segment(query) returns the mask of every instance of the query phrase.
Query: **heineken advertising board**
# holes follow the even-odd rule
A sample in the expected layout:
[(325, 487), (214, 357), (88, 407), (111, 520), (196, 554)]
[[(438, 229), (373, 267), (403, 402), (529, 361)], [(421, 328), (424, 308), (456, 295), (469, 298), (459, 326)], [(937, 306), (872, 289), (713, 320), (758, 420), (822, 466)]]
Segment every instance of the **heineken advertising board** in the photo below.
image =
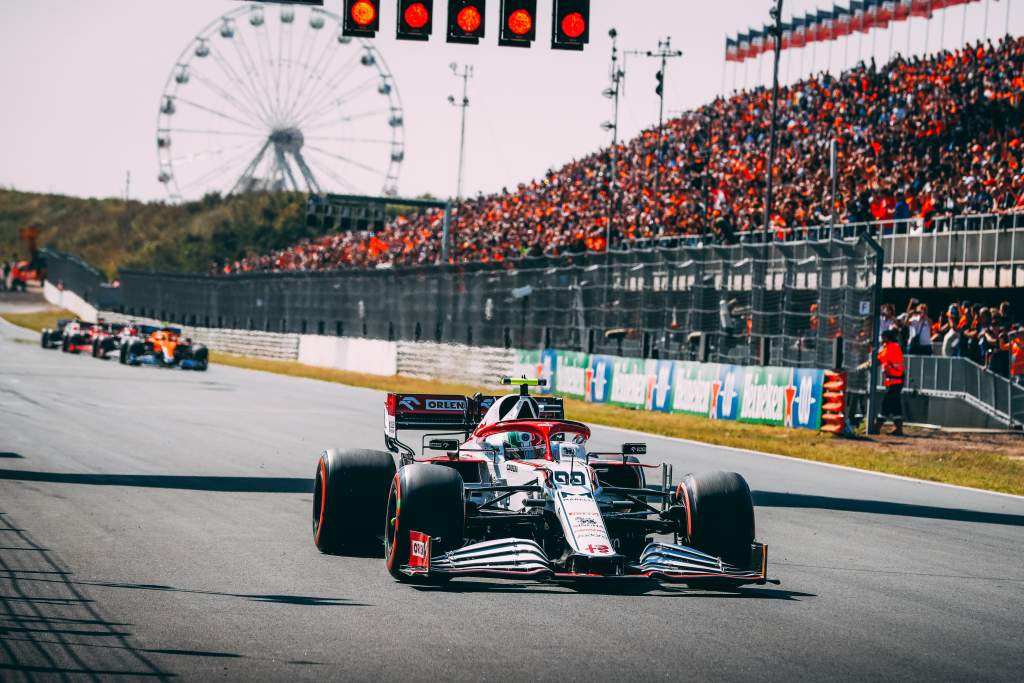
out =
[(773, 367), (741, 366), (683, 361), (646, 360), (605, 355), (547, 350), (542, 352), (518, 351), (514, 374), (547, 379), (547, 385), (542, 391), (590, 401), (640, 409), (683, 413), (717, 419), (818, 430), (820, 426), (823, 370)]

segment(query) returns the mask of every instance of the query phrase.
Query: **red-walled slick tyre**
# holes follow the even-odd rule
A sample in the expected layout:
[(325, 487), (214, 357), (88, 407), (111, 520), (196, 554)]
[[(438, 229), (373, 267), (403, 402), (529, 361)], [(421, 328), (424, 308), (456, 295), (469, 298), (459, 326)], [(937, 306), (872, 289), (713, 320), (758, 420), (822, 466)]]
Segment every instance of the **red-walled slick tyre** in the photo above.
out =
[(313, 542), (321, 552), (333, 554), (368, 550), (381, 541), (381, 524), (388, 498), (388, 488), (396, 472), (394, 461), (389, 452), (354, 449), (329, 449), (322, 454), (315, 473), (312, 513)]

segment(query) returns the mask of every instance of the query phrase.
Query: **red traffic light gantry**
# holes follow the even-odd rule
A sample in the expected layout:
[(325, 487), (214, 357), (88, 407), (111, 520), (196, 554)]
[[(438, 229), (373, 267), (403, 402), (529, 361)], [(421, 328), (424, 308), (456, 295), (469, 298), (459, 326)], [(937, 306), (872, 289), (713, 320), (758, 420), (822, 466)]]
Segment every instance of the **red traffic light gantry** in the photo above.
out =
[(554, 0), (554, 5), (552, 23), (552, 49), (577, 50), (583, 50), (584, 45), (589, 42), (589, 30), (590, 0)]
[(432, 16), (433, 4), (432, 0), (399, 0), (398, 8), (396, 37), (401, 40), (412, 40), (427, 41), (432, 32)]
[(379, 28), (379, 0), (345, 0), (345, 12), (343, 17), (342, 30), (343, 35), (357, 37), (374, 37)]
[(447, 42), (453, 43), (478, 44), (485, 34), (485, 0), (449, 0), (448, 11)]
[(536, 0), (502, 0), (500, 9), (501, 19), (499, 34), (499, 45), (506, 46), (529, 47), (536, 37)]

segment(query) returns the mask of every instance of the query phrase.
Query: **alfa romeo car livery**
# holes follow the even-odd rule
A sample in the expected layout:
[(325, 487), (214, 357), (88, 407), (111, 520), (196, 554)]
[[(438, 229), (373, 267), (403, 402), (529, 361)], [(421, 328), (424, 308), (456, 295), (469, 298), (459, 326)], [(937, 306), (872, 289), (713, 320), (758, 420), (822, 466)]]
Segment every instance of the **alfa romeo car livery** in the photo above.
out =
[[(588, 451), (589, 426), (565, 418), (561, 398), (529, 396), (528, 387), (544, 381), (502, 378), (502, 383), (519, 385), (519, 393), (500, 397), (480, 396), (388, 394), (385, 405), (385, 451), (331, 449), (322, 453), (315, 471), (312, 522), (314, 543), (324, 553), (344, 553), (383, 541), (386, 569), (399, 581), (443, 582), (454, 577), (493, 577), (577, 583), (592, 580), (657, 580), (728, 587), (766, 583), (767, 547), (754, 540), (754, 512), (749, 489), (741, 475), (721, 471), (687, 476), (673, 485), (671, 466), (642, 464), (636, 456), (646, 454), (645, 444), (627, 443), (614, 453)], [(402, 430), (424, 432), (420, 454), (398, 439)], [(644, 472), (650, 468), (661, 470), (661, 484), (648, 486)], [(441, 453), (426, 457), (423, 450)]]

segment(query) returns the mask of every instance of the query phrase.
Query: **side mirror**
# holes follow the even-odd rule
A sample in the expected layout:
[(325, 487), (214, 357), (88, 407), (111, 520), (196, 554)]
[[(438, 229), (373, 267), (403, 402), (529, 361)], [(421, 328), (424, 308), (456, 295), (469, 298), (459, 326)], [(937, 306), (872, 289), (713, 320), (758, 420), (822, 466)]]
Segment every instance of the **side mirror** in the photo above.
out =
[(645, 443), (624, 443), (622, 446), (622, 455), (646, 455), (647, 451), (647, 447)]
[(459, 441), (455, 439), (430, 439), (427, 447), (432, 450), (451, 451), (457, 451), (459, 446)]

